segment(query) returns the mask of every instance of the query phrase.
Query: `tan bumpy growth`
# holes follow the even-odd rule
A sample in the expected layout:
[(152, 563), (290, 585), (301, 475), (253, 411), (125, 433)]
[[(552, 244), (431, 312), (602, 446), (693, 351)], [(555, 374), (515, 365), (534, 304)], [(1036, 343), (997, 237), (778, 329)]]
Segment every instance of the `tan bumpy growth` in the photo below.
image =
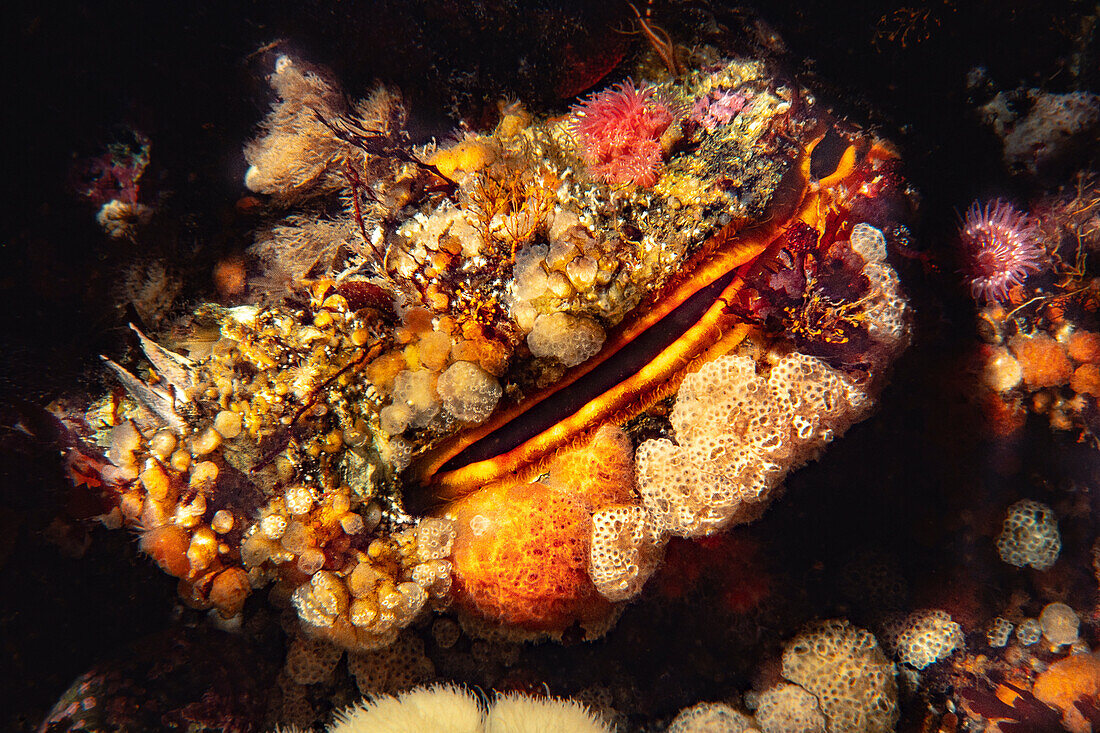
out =
[(746, 356), (723, 356), (684, 378), (671, 419), (677, 443), (666, 440), (648, 440), (640, 446), (636, 455), (639, 492), (658, 530), (685, 537), (708, 535), (729, 526), (754, 520), (765, 510), (770, 495), (790, 470), (816, 457), (826, 444), (862, 417), (869, 401), (865, 393), (819, 359), (794, 352), (779, 359), (766, 376), (757, 375), (755, 360)]
[(870, 632), (851, 625), (844, 619), (833, 619), (814, 624), (786, 645), (782, 657), (782, 674), (815, 696), (826, 718), (829, 733), (887, 733), (893, 730), (898, 718), (897, 693), (894, 665), (886, 659), (875, 638)]

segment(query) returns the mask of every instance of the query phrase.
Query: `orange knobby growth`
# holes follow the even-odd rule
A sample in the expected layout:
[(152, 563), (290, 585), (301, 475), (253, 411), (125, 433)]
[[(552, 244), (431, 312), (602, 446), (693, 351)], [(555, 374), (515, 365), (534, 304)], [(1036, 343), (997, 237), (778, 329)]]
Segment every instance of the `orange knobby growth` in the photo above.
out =
[(1100, 703), (1100, 658), (1095, 654), (1077, 654), (1055, 662), (1037, 678), (1033, 688), (1033, 693), (1036, 698), (1063, 711), (1063, 722), (1067, 729), (1073, 733), (1084, 733), (1092, 728), (1074, 704), (1078, 699), (1096, 704)]
[(475, 492), (451, 507), (457, 530), (453, 551), (456, 602), (493, 621), (518, 626), (531, 631), (562, 631), (575, 622), (605, 618), (612, 606), (598, 592), (586, 572), (591, 532), (591, 514), (583, 504), (540, 483), (491, 487)]
[(1036, 333), (1030, 336), (1018, 335), (1011, 338), (1008, 345), (1021, 366), (1023, 373), (1023, 381), (1032, 389), (1062, 385), (1068, 383), (1073, 372), (1073, 367), (1061, 344), (1057, 341), (1044, 333)]
[(554, 458), (550, 466), (547, 483), (552, 487), (574, 497), (593, 512), (609, 506), (636, 503), (634, 492), (635, 484), (633, 453), (630, 441), (622, 429), (613, 425), (604, 425), (597, 430), (592, 440), (587, 446), (563, 451)]

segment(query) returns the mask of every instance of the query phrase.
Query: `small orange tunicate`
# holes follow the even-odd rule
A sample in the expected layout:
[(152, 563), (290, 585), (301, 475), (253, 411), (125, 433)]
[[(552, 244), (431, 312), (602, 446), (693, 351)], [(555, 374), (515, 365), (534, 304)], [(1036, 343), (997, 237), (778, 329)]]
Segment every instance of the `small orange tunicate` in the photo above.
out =
[(216, 511), (211, 521), (211, 526), (214, 531), (220, 534), (225, 534), (233, 529), (235, 522), (233, 514), (228, 510), (223, 509)]
[(1085, 331), (1076, 331), (1070, 335), (1066, 345), (1066, 349), (1070, 358), (1078, 362), (1100, 362), (1100, 333)]
[(232, 439), (237, 437), (240, 433), (242, 429), (242, 418), (240, 414), (227, 410), (219, 412), (215, 417), (214, 422), (214, 429), (223, 437), (227, 439)]
[(216, 287), (222, 298), (230, 298), (244, 293), (247, 288), (247, 276), (244, 259), (238, 256), (231, 256), (217, 262), (214, 269), (213, 278)]
[(191, 569), (187, 554), (190, 543), (190, 535), (185, 529), (172, 525), (168, 525), (149, 530), (142, 535), (140, 542), (141, 549), (153, 558), (162, 569), (169, 574), (176, 577), (185, 577)]
[(200, 491), (207, 491), (212, 488), (217, 478), (219, 471), (217, 464), (211, 461), (204, 461), (194, 465), (189, 480), (190, 487)]
[(392, 390), (395, 377), (406, 368), (407, 364), (403, 355), (400, 351), (390, 351), (383, 354), (368, 364), (366, 368), (366, 375), (378, 392), (384, 396), (389, 395)]
[(301, 554), (312, 548), (315, 540), (313, 530), (308, 526), (297, 520), (292, 520), (288, 524), (284, 533), (280, 541), (282, 545), (286, 550), (295, 554)]
[(193, 436), (191, 443), (191, 451), (193, 456), (197, 457), (206, 455), (214, 451), (221, 445), (222, 437), (214, 428), (208, 428)]
[(1027, 386), (1033, 389), (1063, 385), (1069, 382), (1073, 371), (1072, 365), (1061, 344), (1044, 333), (1037, 333), (1029, 336), (1018, 335), (1009, 339), (1009, 346), (1021, 366), (1023, 373), (1023, 380)]
[(1071, 388), (1078, 394), (1089, 394), (1095, 396), (1100, 396), (1100, 365), (1093, 363), (1084, 363), (1076, 368), (1070, 381)]
[(209, 567), (217, 556), (217, 547), (218, 543), (215, 533), (209, 528), (204, 527), (197, 530), (193, 533), (187, 552), (187, 556), (190, 566), (191, 574), (196, 575)]
[(215, 577), (211, 587), (209, 599), (224, 617), (231, 617), (239, 613), (251, 589), (248, 573), (241, 568), (230, 568), (220, 573)]
[(342, 515), (349, 511), (351, 505), (350, 498), (346, 493), (338, 493), (332, 497), (331, 506), (332, 512), (336, 515)]
[(179, 449), (172, 454), (170, 461), (170, 465), (174, 470), (182, 472), (187, 470), (191, 463), (192, 456), (186, 449)]
[(167, 460), (176, 449), (178, 443), (176, 435), (170, 430), (163, 429), (154, 434), (150, 441), (150, 448), (157, 456), (163, 460)]
[(142, 472), (140, 476), (141, 483), (145, 488), (151, 498), (158, 500), (166, 500), (172, 492), (171, 482), (167, 474), (158, 462), (151, 460)]
[(429, 369), (437, 372), (442, 370), (446, 364), (452, 348), (452, 343), (450, 335), (437, 329), (422, 336), (418, 344), (418, 353), (420, 361)]
[(429, 161), (438, 168), (440, 172), (449, 177), (453, 177), (458, 172), (473, 172), (481, 170), (496, 160), (496, 151), (492, 146), (475, 137), (461, 141), (450, 148), (437, 151)]

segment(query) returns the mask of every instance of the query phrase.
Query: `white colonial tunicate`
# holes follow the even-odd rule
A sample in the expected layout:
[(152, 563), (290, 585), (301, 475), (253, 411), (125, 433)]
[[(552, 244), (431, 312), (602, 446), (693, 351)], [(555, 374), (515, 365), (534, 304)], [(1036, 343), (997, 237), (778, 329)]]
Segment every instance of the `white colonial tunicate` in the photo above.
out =
[(887, 252), (885, 239), (883, 234), (880, 230), (865, 223), (861, 223), (854, 226), (850, 239), (850, 247), (867, 262), (881, 262), (885, 260)]
[(559, 312), (540, 316), (535, 322), (532, 330), (526, 339), (532, 354), (538, 358), (554, 358), (568, 368), (582, 363), (599, 352), (606, 338), (606, 333), (600, 325), (588, 318)]
[(402, 406), (408, 410), (408, 424), (414, 427), (426, 427), (438, 413), (440, 407), (433, 381), (433, 373), (426, 369), (404, 370), (395, 375), (391, 402), (395, 406)]
[(440, 376), (437, 383), (437, 391), (445, 409), (458, 420), (475, 423), (483, 422), (493, 411), (501, 396), (502, 390), (496, 378), (474, 363), (467, 361), (459, 361), (450, 365)]

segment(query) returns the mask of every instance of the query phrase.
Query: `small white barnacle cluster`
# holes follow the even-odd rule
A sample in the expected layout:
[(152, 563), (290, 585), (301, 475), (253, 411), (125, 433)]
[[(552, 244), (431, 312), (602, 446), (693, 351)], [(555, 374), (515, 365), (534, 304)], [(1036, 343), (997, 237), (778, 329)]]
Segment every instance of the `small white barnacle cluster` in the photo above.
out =
[(601, 595), (613, 601), (629, 600), (640, 592), (644, 584), (656, 569), (663, 555), (664, 542), (654, 531), (642, 506), (621, 505), (599, 509), (592, 514), (592, 535), (589, 553), (588, 574)]

